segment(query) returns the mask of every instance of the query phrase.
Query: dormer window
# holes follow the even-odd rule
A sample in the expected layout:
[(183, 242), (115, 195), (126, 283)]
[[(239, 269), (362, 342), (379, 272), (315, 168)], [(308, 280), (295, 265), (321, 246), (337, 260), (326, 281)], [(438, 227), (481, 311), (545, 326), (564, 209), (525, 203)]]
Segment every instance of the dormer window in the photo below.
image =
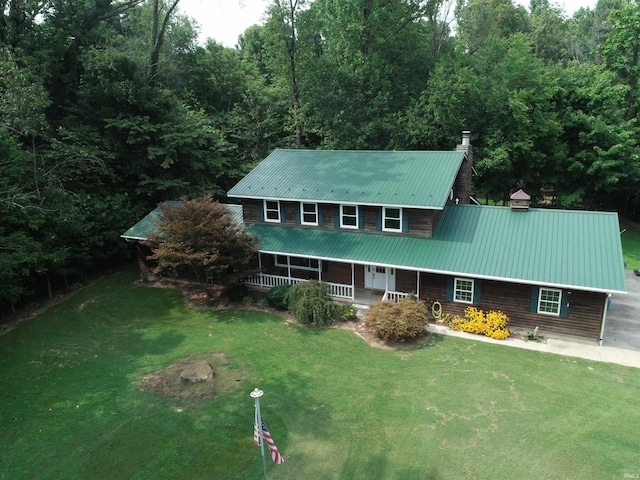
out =
[(345, 228), (358, 229), (358, 205), (340, 205), (340, 224), (341, 228)]
[(318, 205), (315, 203), (301, 203), (301, 219), (301, 224), (306, 225), (311, 225), (318, 226)]
[(402, 232), (402, 208), (397, 208), (383, 207), (383, 231)]
[(273, 222), (277, 223), (281, 222), (280, 215), (280, 202), (276, 200), (264, 200), (264, 220), (267, 222)]

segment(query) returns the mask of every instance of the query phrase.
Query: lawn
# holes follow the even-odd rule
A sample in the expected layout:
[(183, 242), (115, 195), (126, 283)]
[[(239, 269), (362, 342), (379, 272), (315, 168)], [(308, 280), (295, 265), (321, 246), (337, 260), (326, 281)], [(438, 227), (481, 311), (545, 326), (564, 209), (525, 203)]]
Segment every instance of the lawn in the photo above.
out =
[[(193, 311), (185, 305), (179, 292), (135, 285), (136, 271), (129, 269), (109, 276), (0, 337), (0, 479), (263, 479), (259, 448), (252, 443), (253, 402), (249, 394), (256, 386), (265, 391), (261, 401), (263, 416), (286, 462), (282, 465), (267, 464), (269, 479), (378, 479), (623, 478), (624, 474), (640, 475), (638, 445), (640, 370), (625, 367), (440, 336), (416, 350), (385, 350), (371, 347), (351, 331), (336, 329), (310, 329), (288, 323), (280, 316), (252, 310)], [(224, 373), (234, 381), (215, 397), (197, 402), (143, 390), (143, 378), (193, 354), (226, 353)]]
[(626, 269), (640, 269), (640, 225), (629, 220), (621, 219), (620, 223), (620, 227), (622, 231), (621, 235), (621, 239), (624, 259), (627, 264)]

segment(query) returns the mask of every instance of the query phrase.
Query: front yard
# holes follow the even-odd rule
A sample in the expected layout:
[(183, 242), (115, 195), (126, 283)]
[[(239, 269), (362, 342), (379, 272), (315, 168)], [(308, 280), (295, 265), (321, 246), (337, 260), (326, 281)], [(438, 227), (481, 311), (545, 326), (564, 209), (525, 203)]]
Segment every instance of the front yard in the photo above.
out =
[[(639, 418), (640, 370), (436, 335), (414, 351), (373, 348), (350, 330), (301, 328), (279, 316), (255, 310), (194, 311), (185, 305), (180, 292), (135, 285), (136, 271), (131, 269), (116, 273), (0, 337), (0, 479), (262, 479), (262, 462), (253, 440), (253, 402), (248, 393), (257, 387), (265, 391), (261, 401), (263, 416), (286, 463), (282, 465), (267, 464), (269, 479), (297, 479), (614, 478), (640, 474), (637, 451)], [(152, 388), (178, 362), (191, 357), (215, 359), (213, 382), (204, 390), (178, 395), (174, 389)]]

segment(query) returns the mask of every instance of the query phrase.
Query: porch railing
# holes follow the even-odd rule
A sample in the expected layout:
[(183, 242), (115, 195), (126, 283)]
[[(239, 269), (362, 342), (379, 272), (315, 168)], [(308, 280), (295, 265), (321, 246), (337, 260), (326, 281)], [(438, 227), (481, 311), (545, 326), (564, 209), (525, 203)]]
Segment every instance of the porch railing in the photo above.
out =
[(386, 291), (382, 299), (382, 301), (392, 301), (397, 302), (401, 300), (410, 296), (410, 294), (402, 292), (394, 291)]
[[(270, 288), (285, 284), (294, 284), (308, 281), (307, 279), (303, 279), (291, 277), (260, 273), (245, 280), (245, 284), (261, 287)], [(324, 282), (329, 285), (332, 297), (351, 300), (354, 300), (354, 288), (350, 285), (339, 284), (328, 282)]]

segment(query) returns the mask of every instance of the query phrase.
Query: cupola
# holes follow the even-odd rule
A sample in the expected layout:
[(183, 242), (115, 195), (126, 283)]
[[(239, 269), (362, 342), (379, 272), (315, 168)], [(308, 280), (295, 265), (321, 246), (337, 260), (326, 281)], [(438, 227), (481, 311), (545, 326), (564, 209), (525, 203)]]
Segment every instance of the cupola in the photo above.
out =
[(521, 211), (525, 212), (528, 211), (530, 204), (530, 196), (521, 189), (514, 193), (510, 197), (510, 206), (512, 211)]

